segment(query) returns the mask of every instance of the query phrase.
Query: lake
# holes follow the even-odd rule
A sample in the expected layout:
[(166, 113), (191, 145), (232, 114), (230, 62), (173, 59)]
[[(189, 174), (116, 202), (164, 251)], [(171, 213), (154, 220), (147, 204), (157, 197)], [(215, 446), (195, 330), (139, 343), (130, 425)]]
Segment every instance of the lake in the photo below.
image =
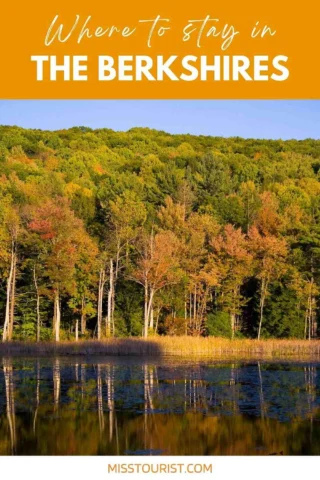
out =
[(320, 455), (320, 362), (244, 361), (185, 360), (174, 358), (149, 359), (136, 357), (26, 358), (1, 358), (0, 371), (0, 455), (243, 455)]

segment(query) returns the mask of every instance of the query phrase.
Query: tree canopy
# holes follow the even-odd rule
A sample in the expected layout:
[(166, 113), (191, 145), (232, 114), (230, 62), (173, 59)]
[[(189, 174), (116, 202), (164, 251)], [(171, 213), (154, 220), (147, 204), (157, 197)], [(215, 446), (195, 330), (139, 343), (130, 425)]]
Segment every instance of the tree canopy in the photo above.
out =
[(185, 135), (174, 135), (146, 128), (134, 128), (126, 132), (80, 127), (57, 131), (31, 130), (13, 126), (0, 126), (0, 327), (3, 340), (17, 339), (54, 340), (112, 336), (171, 334), (296, 338), (312, 338), (318, 335), (318, 305), (320, 282), (320, 141), (311, 139), (282, 141)]

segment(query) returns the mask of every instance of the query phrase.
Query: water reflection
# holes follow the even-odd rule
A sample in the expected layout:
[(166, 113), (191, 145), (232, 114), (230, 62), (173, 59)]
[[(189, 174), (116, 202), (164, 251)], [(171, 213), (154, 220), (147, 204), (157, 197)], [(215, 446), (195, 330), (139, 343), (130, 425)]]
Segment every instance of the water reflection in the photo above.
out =
[(10, 435), (10, 439), (11, 453), (14, 454), (16, 450), (16, 421), (15, 408), (14, 393), (13, 372), (13, 368), (12, 363), (10, 359), (4, 359), (3, 364), (3, 369), (5, 385), (6, 399), (6, 410), (9, 428)]
[(202, 455), (320, 454), (320, 405), (318, 363), (269, 363), (265, 362), (235, 363), (155, 360), (147, 361), (125, 358), (96, 360), (94, 364), (86, 359), (68, 360), (62, 358), (48, 359), (21, 359), (2, 358), (0, 374), (0, 454), (94, 455), (103, 454), (115, 455), (137, 454)]

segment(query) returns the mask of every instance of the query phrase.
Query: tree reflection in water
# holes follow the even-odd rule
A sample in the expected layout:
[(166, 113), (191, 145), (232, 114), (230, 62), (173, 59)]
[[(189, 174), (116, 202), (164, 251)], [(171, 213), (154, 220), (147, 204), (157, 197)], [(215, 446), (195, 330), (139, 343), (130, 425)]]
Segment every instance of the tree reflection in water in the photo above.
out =
[(13, 368), (11, 359), (4, 359), (3, 364), (3, 369), (5, 385), (6, 403), (6, 412), (8, 421), (10, 436), (10, 441), (11, 453), (14, 454), (16, 450), (16, 419), (15, 408), (14, 391), (13, 372)]
[(62, 358), (50, 359), (21, 359), (3, 358), (0, 376), (0, 454), (94, 455), (103, 454), (115, 455), (135, 454), (204, 455), (263, 455), (282, 452), (286, 454), (320, 454), (320, 407), (318, 370), (320, 365), (315, 362), (304, 363), (238, 362), (229, 363), (154, 360), (150, 361), (129, 358), (100, 360), (94, 363), (81, 359), (70, 361)]

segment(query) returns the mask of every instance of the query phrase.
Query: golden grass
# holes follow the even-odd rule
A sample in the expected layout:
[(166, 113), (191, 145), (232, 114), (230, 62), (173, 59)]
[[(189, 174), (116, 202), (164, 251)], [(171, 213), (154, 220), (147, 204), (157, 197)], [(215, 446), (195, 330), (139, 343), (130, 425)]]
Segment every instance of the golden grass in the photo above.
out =
[(7, 355), (122, 355), (159, 356), (204, 357), (228, 358), (235, 356), (240, 358), (253, 357), (320, 357), (320, 340), (307, 341), (303, 340), (278, 340), (274, 339), (257, 341), (248, 339), (232, 340), (210, 337), (206, 338), (184, 337), (151, 337), (147, 339), (137, 338), (112, 338), (101, 341), (88, 341), (70, 342), (64, 341), (59, 343), (49, 342), (37, 343), (25, 342), (13, 342), (0, 344), (0, 355)]

